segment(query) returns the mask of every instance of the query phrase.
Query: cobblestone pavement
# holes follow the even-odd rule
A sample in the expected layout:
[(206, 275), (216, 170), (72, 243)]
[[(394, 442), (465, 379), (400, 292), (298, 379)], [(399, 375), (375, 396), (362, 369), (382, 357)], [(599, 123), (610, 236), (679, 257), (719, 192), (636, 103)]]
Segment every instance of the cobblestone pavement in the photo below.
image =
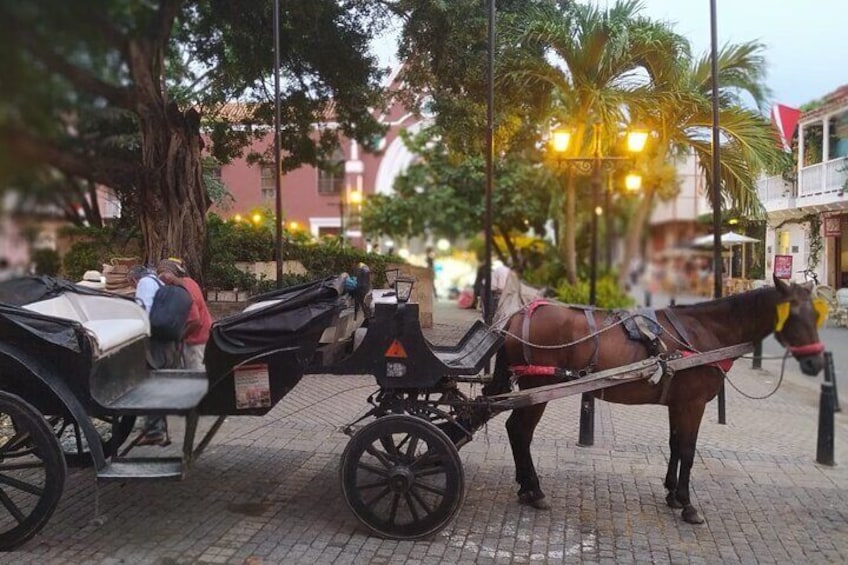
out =
[[(667, 417), (664, 409), (656, 406), (622, 406), (597, 402), (596, 446), (577, 448), (577, 398), (551, 402), (537, 432), (534, 451), (541, 479), (553, 509), (539, 513), (516, 502), (512, 460), (501, 414), (462, 451), (467, 489), (464, 505), (452, 525), (428, 541), (396, 542), (370, 536), (347, 509), (340, 492), (337, 463), (347, 440), (337, 429), (364, 412), (366, 396), (375, 390), (373, 381), (362, 377), (309, 376), (267, 416), (229, 418), (214, 441), (183, 482), (104, 484), (96, 491), (91, 470), (71, 471), (59, 509), (42, 532), (21, 549), (1, 558), (6, 563), (373, 563), (377, 564), (582, 562), (591, 563), (815, 563), (848, 561), (848, 473), (844, 464), (829, 468), (815, 465), (818, 394), (790, 360), (782, 387), (767, 400), (750, 400), (728, 387), (728, 425), (717, 425), (715, 402), (708, 406), (693, 474), (693, 496), (707, 523), (690, 526), (665, 505), (662, 485), (667, 455)], [(767, 361), (765, 371), (753, 371), (744, 359), (729, 373), (733, 384), (747, 393), (761, 396), (775, 386), (780, 365)], [(427, 332), (433, 341), (455, 342), (474, 315), (443, 302), (437, 309), (435, 327)], [(836, 460), (848, 459), (848, 417), (837, 415)], [(103, 524), (92, 521), (98, 504)]]

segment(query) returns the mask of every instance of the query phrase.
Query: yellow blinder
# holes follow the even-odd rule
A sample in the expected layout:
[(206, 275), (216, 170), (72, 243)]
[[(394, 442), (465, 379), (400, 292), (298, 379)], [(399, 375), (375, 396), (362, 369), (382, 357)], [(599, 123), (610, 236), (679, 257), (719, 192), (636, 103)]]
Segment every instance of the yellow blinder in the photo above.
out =
[(775, 326), (775, 332), (779, 332), (781, 331), (789, 316), (790, 312), (790, 302), (784, 302), (777, 305), (777, 318)]
[(817, 327), (822, 327), (827, 316), (829, 310), (827, 305), (826, 300), (819, 298), (813, 300), (813, 307), (817, 314), (816, 323)]

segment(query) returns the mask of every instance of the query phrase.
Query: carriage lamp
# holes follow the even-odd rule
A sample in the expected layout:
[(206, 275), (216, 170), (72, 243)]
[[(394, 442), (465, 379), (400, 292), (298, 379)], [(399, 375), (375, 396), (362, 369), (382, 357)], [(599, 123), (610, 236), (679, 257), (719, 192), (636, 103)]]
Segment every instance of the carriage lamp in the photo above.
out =
[(395, 268), (396, 269), (389, 269), (385, 270), (386, 281), (389, 288), (395, 288), (395, 282), (398, 277), (399, 273), (399, 269)]
[(629, 193), (633, 193), (637, 192), (641, 189), (642, 181), (642, 177), (637, 173), (629, 173), (625, 178), (625, 185), (626, 189)]
[(394, 282), (394, 287), (396, 295), (396, 299), (398, 303), (406, 303), (409, 301), (415, 281), (413, 278), (404, 276), (398, 276)]

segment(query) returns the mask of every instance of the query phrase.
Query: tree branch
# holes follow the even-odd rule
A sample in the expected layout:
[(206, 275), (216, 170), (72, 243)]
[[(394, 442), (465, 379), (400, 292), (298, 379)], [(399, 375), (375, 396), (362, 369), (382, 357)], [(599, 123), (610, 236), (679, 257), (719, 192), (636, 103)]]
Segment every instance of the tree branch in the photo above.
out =
[(48, 47), (49, 43), (41, 41), (22, 25), (12, 25), (13, 33), (27, 51), (44, 64), (47, 69), (64, 77), (76, 87), (94, 95), (102, 97), (117, 106), (127, 109), (134, 109), (134, 96), (130, 89), (118, 87), (108, 83), (98, 78), (84, 69), (71, 63)]
[(156, 41), (163, 50), (169, 40), (173, 25), (175, 19), (184, 0), (161, 0), (154, 23), (153, 33)]
[(27, 162), (46, 164), (52, 166), (68, 175), (82, 178), (111, 187), (125, 187), (131, 185), (137, 172), (134, 166), (126, 162), (102, 157), (74, 154), (60, 147), (53, 142), (38, 138), (31, 134), (20, 130), (0, 129), (0, 144), (13, 158)]

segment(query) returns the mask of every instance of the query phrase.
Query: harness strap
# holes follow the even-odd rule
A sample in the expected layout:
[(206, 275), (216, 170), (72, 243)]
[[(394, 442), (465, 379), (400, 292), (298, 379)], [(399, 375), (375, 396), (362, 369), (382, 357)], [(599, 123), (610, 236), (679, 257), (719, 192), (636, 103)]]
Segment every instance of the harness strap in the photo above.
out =
[(530, 328), (531, 318), (534, 312), (541, 306), (548, 304), (547, 300), (541, 299), (536, 299), (529, 303), (525, 308), (524, 317), (522, 323), (522, 344), (525, 361), (528, 365), (532, 365), (532, 352), (533, 348), (531, 344), (530, 335)]
[(813, 355), (817, 355), (823, 352), (825, 348), (823, 342), (817, 342), (798, 346), (788, 346), (787, 348), (793, 356), (801, 356), (801, 357)]
[(589, 329), (590, 334), (593, 338), (594, 350), (592, 354), (588, 368), (590, 370), (596, 367), (599, 350), (599, 336), (597, 332), (597, 326), (593, 309), (585, 309), (584, 311)]
[(691, 342), (687, 333), (673, 309), (669, 308), (669, 309), (664, 310), (665, 315), (672, 326), (687, 346), (692, 347)]

